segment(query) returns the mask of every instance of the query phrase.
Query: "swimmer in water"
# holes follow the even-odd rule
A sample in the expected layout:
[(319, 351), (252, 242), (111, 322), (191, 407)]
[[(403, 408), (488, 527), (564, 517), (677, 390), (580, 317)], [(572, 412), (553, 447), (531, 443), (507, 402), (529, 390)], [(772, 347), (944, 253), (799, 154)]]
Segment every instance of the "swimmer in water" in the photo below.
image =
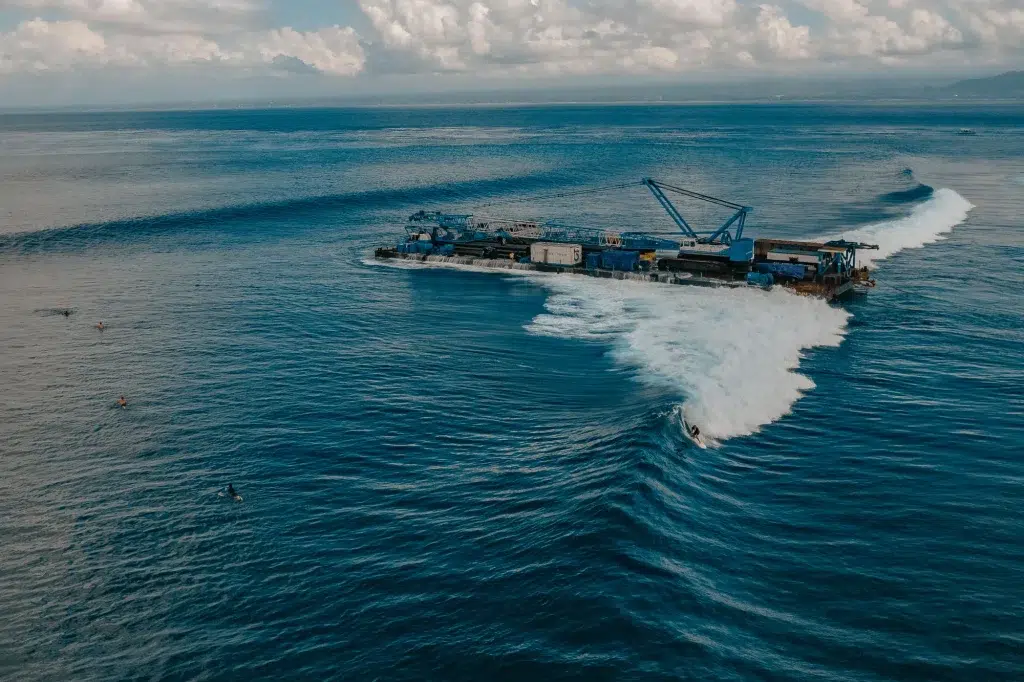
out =
[(69, 317), (71, 313), (70, 314), (70, 310), (66, 309), (64, 310), (63, 310), (61, 314), (66, 317)]
[(231, 483), (228, 484), (227, 490), (227, 494), (235, 501), (242, 502), (242, 497), (236, 492)]
[(96, 326), (96, 328), (99, 330), (104, 330), (104, 323), (101, 321), (100, 320)]
[(117, 404), (123, 408), (126, 408), (127, 404), (127, 402), (124, 396), (123, 395), (118, 399)]

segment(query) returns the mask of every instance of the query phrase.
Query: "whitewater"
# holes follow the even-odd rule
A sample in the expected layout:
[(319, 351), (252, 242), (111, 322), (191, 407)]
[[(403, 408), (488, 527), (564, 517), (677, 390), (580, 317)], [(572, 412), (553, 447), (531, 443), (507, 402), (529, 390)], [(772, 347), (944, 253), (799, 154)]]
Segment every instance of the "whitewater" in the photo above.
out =
[[(378, 107), (289, 106), (195, 111), (10, 112), (1, 118), (0, 183), (0, 378), (7, 397), (0, 409), (0, 680), (223, 679), (337, 679), (472, 682), (489, 679), (793, 681), (1024, 680), (1020, 640), (1024, 567), (1021, 306), (1024, 254), (1024, 104), (969, 102)], [(841, 236), (880, 244), (861, 258), (876, 263), (877, 288), (842, 305), (751, 287), (713, 289), (449, 264), (376, 261), (373, 249), (398, 237), (407, 215), (422, 208), (558, 216), (573, 224), (675, 229), (644, 189), (574, 198), (570, 190), (656, 176), (756, 207), (748, 234), (806, 239)], [(726, 217), (681, 199), (679, 208), (695, 228), (714, 226)], [(700, 422), (709, 450), (692, 448), (678, 425), (684, 409)], [(230, 483), (245, 500), (237, 505), (219, 496)]]
[[(798, 370), (805, 350), (839, 346), (847, 332), (848, 312), (819, 299), (801, 296), (780, 288), (768, 292), (757, 289), (702, 289), (574, 276), (532, 277), (552, 292), (545, 304), (546, 311), (525, 326), (530, 333), (567, 338), (607, 341), (616, 360), (635, 369), (638, 380), (664, 386), (680, 394), (679, 410), (714, 441), (752, 434), (789, 413), (796, 401), (816, 384)], [(973, 205), (952, 189), (940, 189), (907, 216), (851, 230), (831, 237), (879, 244), (879, 250), (858, 252), (861, 263), (877, 263), (906, 249), (919, 248), (943, 239), (966, 218)]]
[(891, 221), (881, 222), (827, 237), (831, 239), (841, 238), (846, 240), (877, 244), (880, 249), (859, 251), (857, 256), (859, 264), (867, 265), (884, 260), (905, 249), (916, 249), (946, 239), (955, 226), (966, 220), (968, 213), (974, 206), (952, 189), (943, 188), (935, 191), (929, 199), (916, 207), (908, 216)]
[[(806, 350), (839, 346), (846, 335), (850, 312), (820, 299), (798, 295), (778, 286), (769, 292), (754, 288), (713, 289), (513, 270), (501, 270), (443, 262), (380, 261), (366, 257), (363, 264), (402, 268), (448, 268), (527, 278), (549, 290), (544, 312), (524, 326), (531, 334), (608, 343), (613, 359), (636, 370), (637, 380), (678, 392), (680, 402), (671, 417), (681, 424), (681, 416), (698, 425), (712, 444), (734, 437), (749, 435), (789, 414), (794, 404), (816, 385), (811, 378), (797, 371)], [(947, 238), (950, 232), (966, 218), (973, 205), (952, 189), (939, 189), (904, 217), (817, 238), (842, 239), (879, 245), (879, 249), (858, 251), (858, 264), (873, 265), (907, 249), (921, 248)]]

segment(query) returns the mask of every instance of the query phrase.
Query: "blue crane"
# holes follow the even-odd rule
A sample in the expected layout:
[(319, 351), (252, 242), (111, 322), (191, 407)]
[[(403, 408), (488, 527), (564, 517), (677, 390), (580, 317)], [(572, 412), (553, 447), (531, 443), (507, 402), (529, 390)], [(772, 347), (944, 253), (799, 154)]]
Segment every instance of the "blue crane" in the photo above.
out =
[[(642, 249), (669, 249), (679, 246), (659, 235), (636, 232), (613, 233), (600, 229), (571, 226), (555, 221), (475, 220), (473, 214), (451, 214), (439, 212), (420, 211), (409, 217), (409, 232), (429, 231), (433, 240), (439, 242), (471, 241), (493, 237), (509, 238), (515, 236), (508, 231), (508, 225), (531, 227), (534, 237), (548, 241), (581, 243), (596, 246), (611, 246)], [(727, 246), (742, 237), (746, 216), (753, 208), (644, 177), (640, 181), (578, 190), (570, 190), (542, 196), (508, 200), (481, 205), (486, 206), (501, 203), (516, 203), (591, 194), (641, 185), (647, 187), (683, 234), (699, 243)], [(668, 193), (703, 201), (735, 211), (716, 231), (695, 231), (670, 199)], [(424, 223), (433, 224), (434, 228), (425, 228)]]
[[(641, 184), (647, 187), (673, 220), (683, 234), (702, 243), (714, 244), (719, 243), (727, 245), (736, 240), (741, 239), (746, 216), (753, 209), (739, 204), (653, 180), (645, 177), (641, 180)], [(734, 210), (734, 214), (725, 221), (717, 230), (709, 232), (697, 232), (690, 226), (681, 213), (667, 196), (666, 191), (703, 201)], [(735, 223), (735, 235), (728, 231)]]

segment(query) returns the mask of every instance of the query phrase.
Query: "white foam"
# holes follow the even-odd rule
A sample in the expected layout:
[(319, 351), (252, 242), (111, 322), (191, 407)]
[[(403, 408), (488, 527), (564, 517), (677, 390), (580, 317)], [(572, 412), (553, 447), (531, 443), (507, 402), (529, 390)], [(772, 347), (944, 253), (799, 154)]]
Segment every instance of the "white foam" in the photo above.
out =
[(548, 312), (535, 318), (527, 327), (530, 332), (561, 337), (609, 340), (616, 360), (637, 368), (640, 380), (660, 385), (678, 393), (686, 414), (706, 435), (719, 439), (748, 434), (786, 414), (803, 392), (814, 387), (812, 380), (796, 372), (803, 350), (816, 346), (837, 346), (842, 340), (848, 313), (816, 299), (801, 297), (780, 289), (772, 291), (691, 288), (682, 286), (564, 276), (540, 280), (553, 292), (546, 304)]
[[(550, 290), (544, 312), (525, 326), (530, 333), (607, 342), (616, 361), (636, 368), (639, 380), (665, 387), (679, 396), (681, 411), (713, 442), (749, 434), (787, 414), (798, 399), (815, 386), (812, 380), (798, 371), (803, 352), (814, 347), (836, 347), (842, 342), (850, 314), (819, 299), (796, 295), (778, 287), (768, 292), (756, 288), (714, 289), (513, 270), (494, 270), (451, 263), (388, 261), (393, 267), (448, 267), (527, 277)], [(941, 239), (965, 218), (972, 205), (953, 190), (941, 189), (906, 217), (853, 230), (841, 235), (847, 239), (880, 244), (870, 260), (882, 260), (906, 248), (918, 248)]]
[[(799, 296), (779, 288), (767, 293), (759, 289), (712, 289), (564, 276), (537, 280), (553, 292), (546, 304), (547, 312), (535, 318), (526, 328), (533, 333), (584, 339), (603, 339), (611, 342), (615, 359), (638, 369), (638, 378), (678, 391), (686, 417), (714, 441), (749, 434), (787, 414), (803, 393), (814, 388), (813, 380), (797, 371), (804, 352), (813, 347), (837, 347), (844, 337), (849, 313), (818, 299)], [(906, 248), (917, 248), (942, 239), (965, 218), (972, 205), (953, 190), (941, 189), (906, 217), (853, 230), (841, 235), (847, 239), (877, 243), (880, 250), (859, 252), (862, 263), (884, 259)]]
[(926, 201), (914, 208), (909, 216), (899, 219), (870, 225), (828, 237), (878, 244), (879, 251), (864, 250), (857, 253), (858, 264), (867, 265), (884, 259), (904, 249), (917, 248), (945, 239), (955, 226), (965, 220), (968, 213), (974, 206), (954, 190), (944, 188), (938, 190)]

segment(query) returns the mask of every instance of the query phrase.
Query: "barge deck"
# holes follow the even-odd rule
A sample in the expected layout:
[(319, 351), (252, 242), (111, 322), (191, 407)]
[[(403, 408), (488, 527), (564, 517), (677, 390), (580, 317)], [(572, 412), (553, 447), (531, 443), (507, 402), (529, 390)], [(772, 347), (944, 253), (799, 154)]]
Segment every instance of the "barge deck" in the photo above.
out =
[[(586, 276), (605, 279), (626, 280), (696, 287), (737, 289), (751, 287), (747, 282), (695, 275), (690, 273), (665, 271), (631, 272), (574, 266), (519, 262), (501, 258), (481, 258), (469, 256), (447, 256), (427, 254), (403, 254), (392, 248), (379, 248), (374, 252), (377, 259), (394, 259), (432, 264), (447, 264), (510, 271), (526, 271)], [(840, 298), (854, 291), (854, 282), (846, 282), (832, 288), (816, 288), (786, 287), (799, 294), (811, 295), (829, 300)]]
[[(377, 248), (374, 257), (492, 269), (563, 273), (601, 278), (716, 288), (733, 288), (782, 286), (798, 294), (831, 300), (875, 286), (866, 267), (856, 267), (857, 249), (878, 249), (875, 245), (838, 240), (821, 242), (773, 238), (743, 238), (744, 223), (752, 208), (643, 177), (639, 184), (649, 189), (679, 231), (675, 233), (619, 231), (571, 226), (560, 222), (419, 211), (408, 218), (405, 237), (394, 246)], [(716, 230), (695, 231), (668, 194), (726, 209), (730, 215)], [(561, 197), (595, 193), (603, 189), (621, 189), (637, 182), (551, 195)]]

